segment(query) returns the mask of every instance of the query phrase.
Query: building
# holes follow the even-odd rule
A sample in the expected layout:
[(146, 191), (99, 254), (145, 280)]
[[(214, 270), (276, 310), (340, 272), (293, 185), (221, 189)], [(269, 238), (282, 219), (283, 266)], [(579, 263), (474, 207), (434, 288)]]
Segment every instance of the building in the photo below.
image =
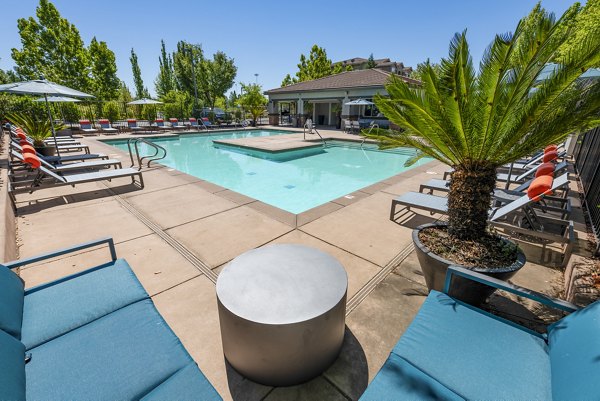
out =
[[(412, 71), (412, 67), (405, 67), (402, 62), (398, 62), (392, 61), (388, 58), (382, 59), (375, 59), (374, 61), (376, 65), (374, 68), (377, 68), (389, 72), (404, 76), (410, 76)], [(340, 61), (333, 63), (333, 65), (340, 64), (344, 67), (351, 66), (355, 70), (363, 70), (368, 69), (368, 59), (356, 57), (358, 58), (354, 58)]]
[[(376, 94), (387, 95), (385, 85), (394, 74), (377, 68), (371, 69), (349, 71), (309, 81), (302, 82), (266, 91), (265, 93), (269, 98), (268, 109), (270, 123), (274, 125), (287, 124), (299, 127), (303, 125), (306, 118), (312, 118), (315, 124), (343, 128), (343, 119), (352, 119), (367, 124), (371, 121), (377, 121), (382, 127), (389, 124), (386, 118), (380, 114), (375, 105), (363, 106), (349, 106), (345, 104), (356, 99), (372, 100)], [(403, 76), (395, 75), (411, 85), (419, 85), (420, 81)]]

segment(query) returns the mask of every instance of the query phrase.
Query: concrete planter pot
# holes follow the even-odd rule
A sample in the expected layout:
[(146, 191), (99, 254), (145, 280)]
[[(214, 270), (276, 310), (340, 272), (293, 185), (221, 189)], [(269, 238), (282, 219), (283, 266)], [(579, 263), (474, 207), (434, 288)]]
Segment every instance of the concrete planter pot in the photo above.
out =
[[(443, 291), (448, 266), (456, 264), (433, 253), (419, 240), (419, 232), (424, 229), (434, 227), (443, 227), (447, 224), (431, 223), (420, 226), (413, 230), (412, 237), (413, 241), (419, 261), (428, 289), (431, 290)], [(454, 277), (449, 291), (451, 296), (473, 305), (478, 305), (484, 302), (496, 289), (459, 277)], [(521, 249), (518, 249), (518, 255), (517, 259), (513, 264), (509, 266), (489, 268), (467, 268), (473, 271), (484, 274), (497, 279), (503, 280), (507, 280), (516, 274), (518, 270), (524, 266), (526, 259)]]
[(56, 147), (52, 145), (46, 145), (42, 147), (35, 147), (36, 152), (44, 156), (54, 156), (56, 153)]

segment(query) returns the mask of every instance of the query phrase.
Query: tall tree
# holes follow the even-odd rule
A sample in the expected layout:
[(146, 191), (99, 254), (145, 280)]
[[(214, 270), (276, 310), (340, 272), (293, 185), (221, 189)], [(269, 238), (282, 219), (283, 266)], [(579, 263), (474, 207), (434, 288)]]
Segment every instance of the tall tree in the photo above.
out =
[(290, 74), (287, 74), (281, 84), (281, 87), (283, 87), (291, 85), (297, 82), (292, 78)]
[(248, 84), (250, 85), (241, 84), (244, 93), (238, 98), (238, 104), (240, 105), (253, 116), (254, 125), (256, 125), (257, 120), (263, 113), (268, 100), (262, 93), (261, 85), (257, 84)]
[(89, 48), (89, 52), (91, 64), (91, 91), (99, 100), (113, 100), (117, 98), (119, 93), (120, 81), (117, 75), (117, 67), (114, 53), (108, 47), (105, 41), (97, 41), (95, 37), (91, 41)]
[(431, 63), (429, 59), (424, 62), (418, 63), (415, 69), (411, 71), (410, 78), (418, 80), (422, 80), (422, 75), (426, 74), (429, 70), (429, 67), (433, 69), (435, 73), (439, 75), (441, 72), (441, 65), (438, 63)]
[(36, 79), (43, 74), (47, 79), (84, 91), (90, 90), (90, 79), (89, 56), (77, 28), (66, 19), (62, 17), (54, 5), (47, 0), (41, 0), (36, 10), (37, 20), (32, 17), (18, 19), (17, 23), (22, 45), (21, 49), (12, 48), (12, 57), (15, 61), (17, 74), (26, 79)]
[(148, 90), (144, 85), (143, 80), (141, 76), (141, 70), (138, 63), (138, 58), (132, 47), (131, 52), (130, 60), (131, 64), (135, 88), (135, 92), (136, 98), (149, 98), (150, 96)]
[(224, 52), (218, 51), (213, 56), (212, 60), (205, 59), (201, 66), (201, 78), (199, 82), (205, 100), (207, 104), (214, 108), (217, 98), (224, 96), (227, 90), (232, 87), (237, 73), (237, 69), (232, 58), (228, 58)]
[(345, 69), (339, 62), (332, 66), (332, 61), (328, 57), (325, 49), (315, 44), (312, 47), (308, 57), (303, 54), (300, 55), (300, 62), (297, 64), (298, 70), (293, 78), (288, 73), (282, 82), (282, 86), (287, 86), (296, 83), (316, 79), (346, 71), (351, 71), (352, 67), (348, 65)]
[(173, 54), (172, 58), (175, 81), (178, 89), (186, 92), (192, 96), (195, 96), (194, 83), (194, 76), (195, 74), (196, 84), (198, 88), (198, 95), (202, 96), (200, 89), (200, 83), (202, 71), (202, 65), (204, 61), (203, 51), (200, 45), (196, 44), (191, 44), (185, 41), (178, 41), (176, 50)]
[(176, 85), (174, 73), (173, 68), (173, 63), (171, 55), (167, 53), (165, 45), (164, 40), (161, 40), (161, 54), (159, 57), (159, 73), (155, 81), (155, 86), (156, 92), (160, 98), (161, 97), (167, 94), (167, 93), (176, 89)]
[(368, 59), (367, 63), (367, 67), (368, 69), (375, 68), (377, 64), (376, 63), (374, 59), (373, 53), (371, 53)]

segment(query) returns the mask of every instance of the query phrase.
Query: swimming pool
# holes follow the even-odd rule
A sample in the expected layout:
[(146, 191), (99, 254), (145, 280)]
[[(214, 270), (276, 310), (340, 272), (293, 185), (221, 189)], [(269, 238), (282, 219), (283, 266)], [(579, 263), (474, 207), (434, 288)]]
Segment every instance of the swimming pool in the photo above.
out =
[[(274, 160), (265, 159), (242, 149), (231, 149), (214, 146), (212, 141), (218, 139), (227, 139), (290, 134), (290, 131), (260, 130), (245, 130), (208, 135), (204, 134), (188, 134), (175, 137), (149, 139), (167, 149), (167, 156), (160, 163), (186, 173), (245, 195), (290, 212), (297, 214), (343, 196), (409, 169), (403, 165), (416, 152), (412, 149), (400, 148), (390, 151), (379, 151), (374, 145), (365, 145), (362, 149), (359, 144), (339, 141), (328, 142), (328, 146), (317, 152), (312, 151), (307, 155), (296, 155), (290, 159)], [(127, 152), (127, 141), (116, 139), (103, 141)], [(145, 154), (154, 153), (145, 145), (140, 145), (141, 152)], [(422, 159), (413, 166), (423, 165), (431, 159)]]

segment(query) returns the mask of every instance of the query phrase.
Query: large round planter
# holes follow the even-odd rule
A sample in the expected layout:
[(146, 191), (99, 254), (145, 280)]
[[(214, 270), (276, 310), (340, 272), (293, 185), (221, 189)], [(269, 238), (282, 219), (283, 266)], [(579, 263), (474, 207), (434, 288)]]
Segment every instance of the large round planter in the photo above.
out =
[[(419, 232), (424, 229), (432, 227), (442, 227), (446, 224), (435, 223), (431, 223), (420, 226), (413, 230), (412, 236), (418, 258), (428, 289), (431, 290), (443, 291), (445, 283), (446, 275), (448, 266), (456, 264), (433, 253), (419, 241)], [(478, 305), (484, 302), (495, 290), (494, 288), (454, 275), (450, 289), (449, 295), (453, 297), (473, 305)], [(467, 268), (473, 271), (487, 275), (500, 280), (507, 280), (516, 274), (517, 271), (523, 267), (526, 261), (525, 255), (519, 247), (517, 260), (512, 265), (507, 266), (488, 268)]]
[(51, 145), (45, 145), (47, 146), (39, 147), (35, 147), (36, 152), (42, 155), (43, 156), (54, 156), (56, 152), (56, 147)]

